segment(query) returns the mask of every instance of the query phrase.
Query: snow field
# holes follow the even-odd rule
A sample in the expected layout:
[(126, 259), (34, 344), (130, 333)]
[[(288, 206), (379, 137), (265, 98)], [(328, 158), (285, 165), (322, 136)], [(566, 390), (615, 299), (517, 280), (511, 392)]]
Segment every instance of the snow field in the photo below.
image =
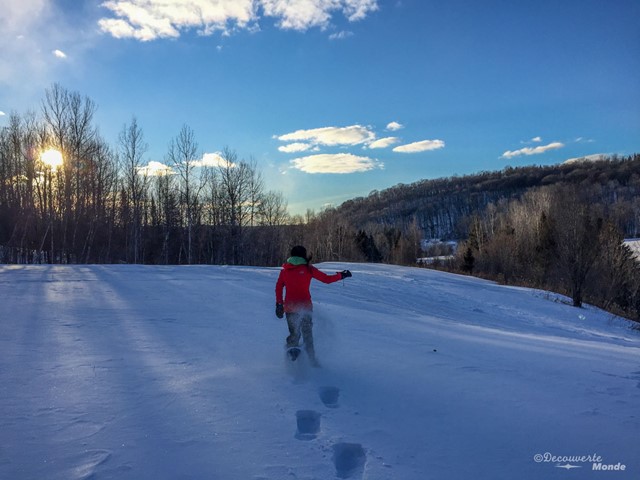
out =
[[(640, 470), (637, 447), (640, 430), (637, 407), (640, 396), (640, 339), (624, 322), (595, 309), (574, 309), (546, 292), (500, 286), (484, 281), (426, 270), (390, 266), (335, 263), (318, 265), (325, 272), (351, 269), (355, 277), (333, 285), (313, 284), (315, 339), (321, 370), (308, 367), (303, 354), (295, 364), (287, 363), (283, 350), (287, 324), (274, 316), (274, 290), (278, 269), (241, 267), (61, 266), (0, 266), (0, 479), (335, 479), (398, 479), (603, 478), (639, 478)], [(625, 471), (605, 472), (593, 470), (591, 463), (572, 462), (576, 469), (562, 468), (561, 462), (536, 462), (534, 456), (547, 453), (559, 456), (598, 454), (606, 464), (625, 463)]]

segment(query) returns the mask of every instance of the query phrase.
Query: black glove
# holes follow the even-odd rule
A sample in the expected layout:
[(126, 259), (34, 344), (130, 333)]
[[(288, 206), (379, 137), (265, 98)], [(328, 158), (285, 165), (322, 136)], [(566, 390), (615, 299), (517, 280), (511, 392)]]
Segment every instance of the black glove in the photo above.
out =
[(282, 318), (284, 317), (284, 308), (283, 304), (276, 304), (276, 308), (275, 313), (277, 317), (281, 319)]
[(352, 273), (348, 270), (343, 270), (340, 274), (342, 279), (350, 277), (352, 277)]

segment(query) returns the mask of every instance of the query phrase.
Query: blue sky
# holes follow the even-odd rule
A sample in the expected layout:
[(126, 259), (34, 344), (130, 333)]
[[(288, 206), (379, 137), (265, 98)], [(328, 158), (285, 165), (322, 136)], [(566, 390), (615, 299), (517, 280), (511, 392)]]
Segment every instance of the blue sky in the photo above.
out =
[(0, 28), (0, 125), (6, 124), (10, 113), (39, 109), (46, 88), (55, 82), (91, 98), (98, 106), (96, 121), (104, 138), (114, 146), (120, 129), (135, 115), (150, 147), (145, 161), (163, 162), (169, 142), (185, 123), (194, 130), (203, 158), (214, 158), (225, 146), (258, 163), (269, 189), (283, 191), (292, 213), (302, 213), (400, 183), (533, 164), (554, 164), (572, 158), (600, 154), (628, 154), (640, 151), (640, 2), (633, 0), (474, 1), (378, 0), (3, 0)]

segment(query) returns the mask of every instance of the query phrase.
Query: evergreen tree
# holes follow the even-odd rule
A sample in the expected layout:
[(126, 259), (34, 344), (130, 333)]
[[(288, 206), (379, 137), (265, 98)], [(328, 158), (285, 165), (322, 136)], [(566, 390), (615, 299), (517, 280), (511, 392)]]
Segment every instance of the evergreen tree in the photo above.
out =
[(472, 275), (475, 264), (475, 258), (471, 246), (468, 246), (463, 257), (463, 261), (462, 270)]

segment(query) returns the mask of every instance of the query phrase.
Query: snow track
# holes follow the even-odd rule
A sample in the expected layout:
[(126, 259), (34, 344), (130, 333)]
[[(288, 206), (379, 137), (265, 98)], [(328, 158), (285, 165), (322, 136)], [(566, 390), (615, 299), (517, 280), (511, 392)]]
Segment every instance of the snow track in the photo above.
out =
[[(636, 444), (640, 434), (640, 338), (625, 322), (592, 308), (576, 310), (546, 292), (502, 287), (488, 282), (425, 270), (377, 265), (319, 264), (327, 273), (349, 268), (355, 277), (333, 285), (313, 284), (316, 347), (322, 369), (310, 368), (303, 353), (294, 366), (282, 363), (286, 324), (273, 316), (274, 290), (278, 269), (239, 267), (50, 266), (0, 266), (0, 479), (212, 479), (229, 480), (334, 479), (401, 480), (486, 478), (563, 479), (579, 470), (580, 478), (639, 478), (640, 470)], [(599, 454), (605, 464), (625, 463), (625, 471), (602, 473), (584, 462), (571, 472), (552, 462), (535, 462), (535, 455), (547, 453), (558, 456)]]

